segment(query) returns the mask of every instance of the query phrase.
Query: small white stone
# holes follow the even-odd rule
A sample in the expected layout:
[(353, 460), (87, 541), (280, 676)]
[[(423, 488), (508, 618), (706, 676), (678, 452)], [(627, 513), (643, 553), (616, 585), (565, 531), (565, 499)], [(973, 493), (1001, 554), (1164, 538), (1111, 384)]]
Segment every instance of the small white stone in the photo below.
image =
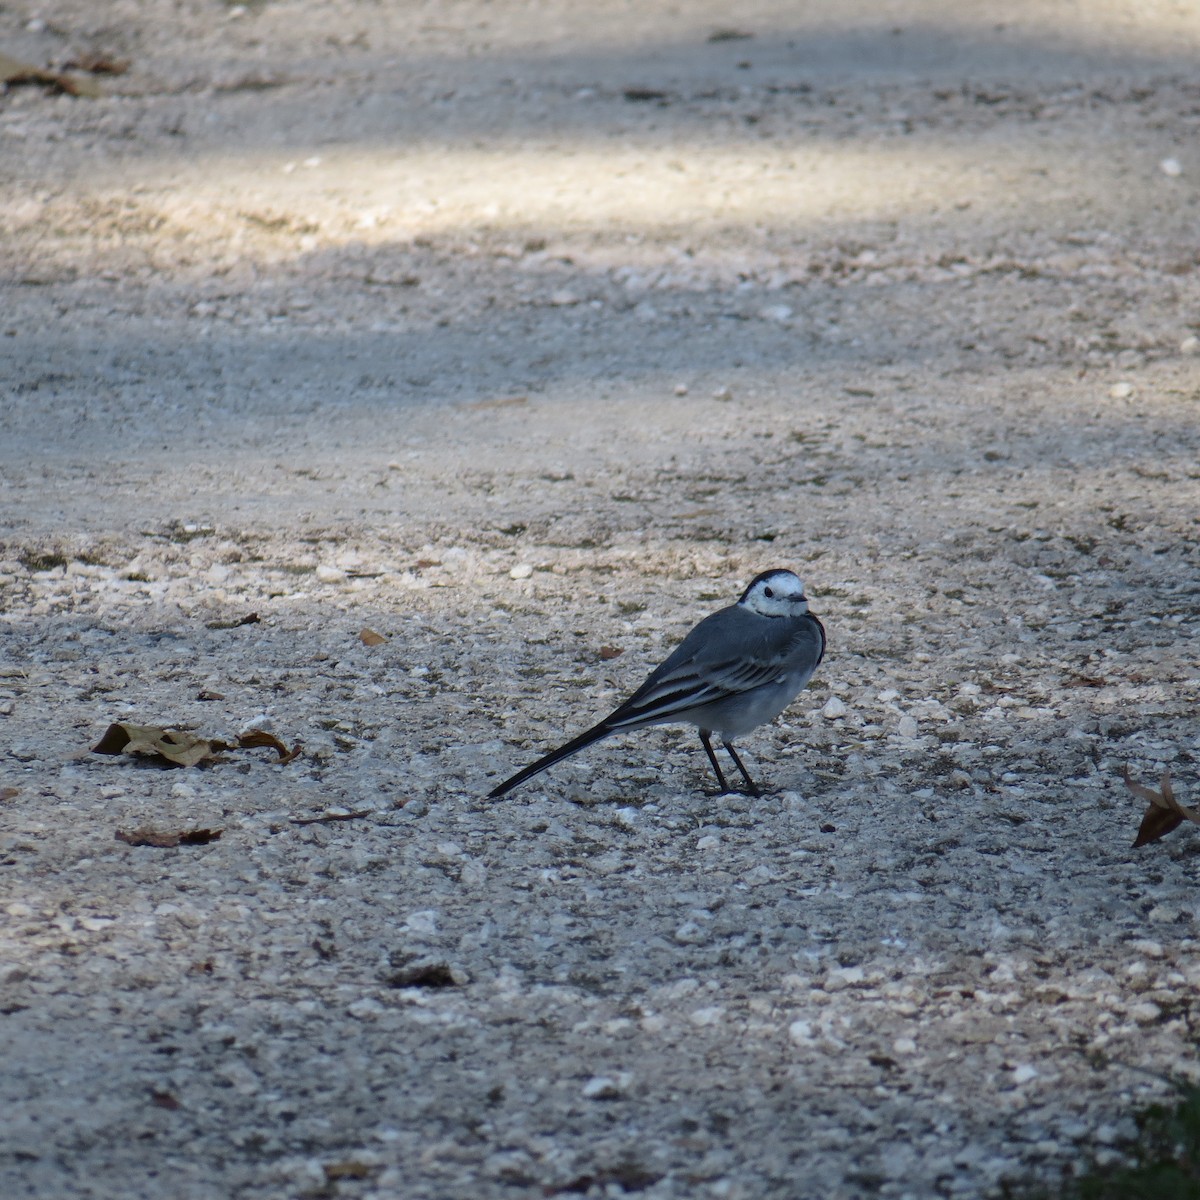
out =
[(844, 702), (836, 696), (831, 696), (827, 701), (821, 711), (821, 715), (826, 719), (832, 720), (845, 716), (848, 710)]
[(703, 851), (713, 849), (720, 845), (720, 837), (716, 835), (706, 835), (698, 840), (696, 844), (696, 848)]
[(1128, 1012), (1130, 1017), (1139, 1024), (1152, 1024), (1158, 1021), (1162, 1014), (1161, 1008), (1156, 1004), (1150, 1001), (1144, 1001), (1130, 1006)]
[(582, 1088), (582, 1094), (585, 1099), (596, 1100), (608, 1100), (620, 1098), (623, 1092), (622, 1081), (627, 1087), (628, 1081), (628, 1076), (619, 1075), (615, 1077), (605, 1076), (595, 1076), (588, 1080)]
[(1109, 396), (1113, 399), (1126, 399), (1132, 396), (1135, 390), (1132, 384), (1126, 381), (1122, 381), (1113, 385), (1109, 390)]
[(902, 737), (908, 739), (916, 738), (918, 734), (918, 722), (910, 715), (904, 715), (898, 724), (897, 729), (898, 734)]
[(533, 573), (533, 566), (527, 563), (522, 563), (513, 567), (509, 573), (510, 578), (514, 580), (522, 580), (530, 578)]
[(1022, 1064), (1015, 1067), (1012, 1073), (1014, 1082), (1019, 1086), (1029, 1082), (1038, 1077), (1039, 1073), (1035, 1067), (1030, 1064)]
[(365, 997), (351, 1003), (346, 1010), (353, 1017), (359, 1020), (368, 1020), (376, 1018), (385, 1011), (384, 1006), (378, 1001), (370, 997)]
[(570, 291), (560, 290), (551, 294), (550, 299), (551, 306), (564, 307), (577, 305), (580, 301), (579, 297)]
[(823, 984), (823, 990), (828, 993), (841, 991), (848, 987), (860, 985), (864, 982), (865, 974), (862, 967), (848, 967), (846, 968), (838, 968), (830, 971)]
[(436, 910), (419, 910), (409, 914), (404, 923), (406, 930), (411, 933), (423, 935), (432, 935), (436, 933), (438, 916)]
[(793, 309), (787, 305), (775, 305), (767, 306), (760, 310), (760, 317), (765, 320), (781, 323), (787, 322), (793, 316)]
[(1165, 953), (1163, 945), (1158, 941), (1146, 939), (1139, 939), (1131, 942), (1131, 949), (1147, 958), (1156, 959), (1162, 959)]
[(712, 399), (720, 401), (728, 401), (732, 399), (732, 392), (730, 388), (726, 386), (716, 389), (712, 394)]
[(725, 1015), (725, 1009), (719, 1006), (711, 1006), (694, 1010), (689, 1017), (691, 1023), (699, 1027), (708, 1027), (721, 1023)]
[(812, 1042), (814, 1038), (812, 1023), (806, 1020), (799, 1019), (790, 1023), (788, 1031), (790, 1040), (797, 1044), (804, 1044)]
[(1193, 355), (1200, 352), (1200, 338), (1190, 335), (1181, 341), (1179, 348), (1181, 353), (1187, 355)]
[(694, 921), (684, 921), (674, 932), (673, 937), (676, 943), (683, 945), (701, 944), (706, 941), (708, 936), (705, 930)]
[(1182, 166), (1178, 159), (1171, 156), (1160, 161), (1159, 166), (1161, 171), (1166, 175), (1170, 177), (1177, 177), (1181, 175), (1183, 170)]
[(917, 1047), (914, 1038), (903, 1036), (895, 1039), (892, 1045), (893, 1052), (899, 1054), (907, 1055), (916, 1053)]
[(315, 571), (315, 577), (319, 582), (329, 584), (340, 584), (346, 582), (347, 576), (345, 572), (337, 568), (323, 564), (317, 567)]
[(683, 396), (687, 395), (689, 390), (687, 384), (679, 383), (674, 388), (674, 394), (678, 396)]

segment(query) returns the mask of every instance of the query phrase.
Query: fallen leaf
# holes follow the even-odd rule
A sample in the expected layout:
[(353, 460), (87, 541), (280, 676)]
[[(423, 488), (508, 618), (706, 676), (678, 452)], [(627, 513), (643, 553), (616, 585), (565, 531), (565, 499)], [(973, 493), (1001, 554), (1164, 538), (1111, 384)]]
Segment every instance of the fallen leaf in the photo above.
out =
[(372, 810), (357, 810), (344, 812), (328, 812), (313, 817), (295, 818), (290, 819), (290, 823), (296, 825), (305, 825), (346, 821), (357, 819), (371, 815)]
[(1178, 827), (1185, 819), (1200, 825), (1200, 814), (1185, 806), (1175, 799), (1168, 772), (1162, 772), (1159, 792), (1134, 781), (1126, 764), (1123, 768), (1124, 783), (1132, 793), (1149, 804), (1140, 826), (1133, 847), (1137, 848), (1160, 839)]
[(599, 657), (603, 660), (607, 661), (618, 657), (624, 653), (623, 649), (609, 645), (600, 646), (599, 653)]
[(171, 1111), (177, 1110), (182, 1106), (177, 1097), (168, 1091), (151, 1088), (150, 1093), (151, 1102), (156, 1106)]
[(173, 848), (183, 845), (205, 845), (220, 839), (223, 830), (206, 828), (175, 832), (156, 831), (145, 827), (129, 831), (117, 830), (113, 838), (132, 846), (146, 846), (158, 848)]
[(124, 723), (111, 724), (93, 749), (93, 753), (112, 755), (125, 754), (143, 756), (160, 766), (187, 767), (218, 759), (222, 753), (239, 749), (268, 748), (276, 751), (282, 764), (291, 762), (301, 754), (304, 745), (298, 743), (290, 750), (276, 735), (260, 730), (251, 730), (241, 734), (232, 744), (221, 740), (202, 738), (190, 733), (167, 728), (138, 726)]
[(632, 102), (645, 102), (660, 101), (665, 102), (668, 98), (668, 94), (662, 90), (645, 87), (630, 87), (623, 90), (623, 95), (626, 100)]
[(436, 560), (422, 558), (414, 561), (413, 568), (418, 571), (443, 565), (440, 561)]
[(111, 724), (93, 750), (94, 753), (114, 755), (123, 753), (161, 759), (161, 765), (181, 767), (192, 766), (216, 756), (219, 751), (226, 748), (224, 743), (210, 741), (185, 732), (157, 727), (145, 727), (122, 723)]
[(231, 629), (253, 624), (260, 623), (260, 618), (256, 612), (252, 612), (241, 618), (234, 620), (209, 622), (206, 627), (215, 630), (224, 630)]
[(64, 68), (84, 71), (90, 74), (99, 74), (115, 76), (122, 75), (128, 71), (130, 64), (128, 60), (115, 59), (99, 52), (86, 52), (64, 63)]
[(203, 702), (220, 701), (225, 699), (224, 694), (206, 689), (198, 693), (196, 699)]
[(1073, 674), (1063, 678), (1062, 682), (1064, 686), (1073, 687), (1101, 688), (1107, 686), (1107, 680), (1101, 677), (1082, 674)]
[(239, 735), (235, 748), (267, 748), (274, 749), (279, 756), (278, 763), (283, 764), (291, 762), (301, 754), (303, 747), (302, 743), (297, 743), (290, 751), (281, 740), (273, 734), (262, 730), (251, 730)]
[(20, 792), (20, 788), (8, 787), (0, 787), (0, 802), (9, 800), (17, 796)]
[(392, 988), (415, 988), (438, 989), (460, 987), (467, 978), (444, 962), (424, 962), (403, 967), (386, 976), (386, 983)]
[(60, 72), (37, 67), (0, 53), (0, 83), (9, 86), (24, 84), (42, 84), (71, 95), (93, 98), (103, 95), (99, 86), (90, 78), (73, 76)]
[(369, 1177), (377, 1168), (370, 1164), (351, 1160), (325, 1164), (323, 1168), (327, 1181), (332, 1182), (343, 1179), (364, 1179)]
[(386, 643), (387, 638), (375, 631), (369, 628), (363, 628), (360, 633), (360, 639), (365, 646), (377, 646)]

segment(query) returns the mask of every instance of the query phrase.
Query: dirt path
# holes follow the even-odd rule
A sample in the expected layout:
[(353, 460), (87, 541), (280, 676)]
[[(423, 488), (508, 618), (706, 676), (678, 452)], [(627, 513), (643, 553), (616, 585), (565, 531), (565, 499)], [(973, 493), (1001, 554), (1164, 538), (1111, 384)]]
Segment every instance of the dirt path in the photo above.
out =
[[(976, 1196), (1118, 1156), (1135, 1111), (1196, 1065), (1196, 830), (1131, 851), (1141, 810), (1120, 779), (1170, 772), (1185, 802), (1196, 786), (1200, 336), (1200, 18), (1190, 3), (803, 4), (327, 3), (61, 3), (0, 8), (0, 50), (44, 64), (95, 52), (131, 62), (95, 102), (17, 88), (0, 97), (0, 1022), (0, 1193), (44, 1197), (822, 1197)], [(495, 805), (488, 787), (616, 702), (694, 621), (775, 565), (797, 569), (830, 633), (830, 656), (808, 693), (744, 749), (771, 796), (714, 798), (690, 732), (647, 732), (591, 750)], [(217, 737), (265, 726), (305, 753), (285, 766), (258, 750), (175, 773), (81, 753), (115, 720), (183, 725)], [(131, 847), (114, 834), (220, 828), (205, 846)]]

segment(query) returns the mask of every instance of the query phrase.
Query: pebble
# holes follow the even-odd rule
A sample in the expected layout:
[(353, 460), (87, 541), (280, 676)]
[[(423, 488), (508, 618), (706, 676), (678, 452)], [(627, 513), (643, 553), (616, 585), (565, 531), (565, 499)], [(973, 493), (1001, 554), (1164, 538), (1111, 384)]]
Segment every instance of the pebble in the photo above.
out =
[(315, 571), (315, 577), (319, 582), (327, 584), (341, 584), (346, 582), (348, 577), (345, 572), (335, 567), (326, 564), (318, 565)]
[(708, 932), (694, 921), (686, 921), (676, 928), (673, 935), (675, 942), (681, 945), (692, 945), (701, 944), (708, 940)]
[(530, 578), (533, 573), (533, 565), (526, 563), (522, 563), (513, 567), (509, 572), (509, 577), (514, 580), (522, 580)]
[(347, 1006), (347, 1012), (357, 1020), (371, 1020), (386, 1012), (385, 1006), (373, 998), (369, 997), (364, 997), (353, 1002)]
[(1126, 399), (1132, 397), (1135, 390), (1132, 384), (1123, 380), (1111, 386), (1109, 390), (1109, 396), (1113, 399)]
[(715, 389), (712, 395), (713, 399), (719, 401), (730, 401), (733, 395), (732, 390), (726, 386)]
[(1193, 335), (1189, 335), (1182, 340), (1179, 347), (1181, 353), (1187, 355), (1193, 355), (1200, 352), (1200, 338)]
[(1173, 157), (1168, 157), (1160, 161), (1159, 166), (1162, 173), (1170, 177), (1177, 177), (1181, 175), (1183, 171), (1182, 165), (1178, 159)]
[(826, 719), (831, 720), (845, 716), (848, 710), (846, 705), (838, 696), (831, 696), (827, 701), (821, 711), (821, 715)]
[(594, 1076), (585, 1083), (581, 1091), (583, 1098), (591, 1100), (612, 1100), (620, 1098), (628, 1086), (631, 1078), (625, 1074), (620, 1074), (615, 1076)]
[(788, 1028), (789, 1037), (795, 1044), (805, 1044), (814, 1040), (814, 1031), (810, 1021), (799, 1019), (792, 1022)]
[(836, 969), (830, 972), (823, 984), (823, 990), (828, 993), (841, 991), (849, 987), (861, 985), (865, 980), (865, 973), (862, 967), (847, 967)]
[(793, 315), (793, 309), (789, 306), (780, 304), (776, 305), (767, 306), (760, 310), (759, 314), (762, 319), (779, 323), (786, 323)]

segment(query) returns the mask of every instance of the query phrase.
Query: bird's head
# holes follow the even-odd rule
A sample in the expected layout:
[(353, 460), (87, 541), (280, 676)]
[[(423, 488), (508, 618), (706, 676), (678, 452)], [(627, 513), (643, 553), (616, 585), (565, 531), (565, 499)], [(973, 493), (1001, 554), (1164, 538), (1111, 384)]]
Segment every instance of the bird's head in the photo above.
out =
[(795, 617), (808, 613), (808, 605), (803, 583), (793, 572), (783, 569), (772, 569), (759, 574), (749, 584), (738, 601), (739, 605), (762, 617)]

